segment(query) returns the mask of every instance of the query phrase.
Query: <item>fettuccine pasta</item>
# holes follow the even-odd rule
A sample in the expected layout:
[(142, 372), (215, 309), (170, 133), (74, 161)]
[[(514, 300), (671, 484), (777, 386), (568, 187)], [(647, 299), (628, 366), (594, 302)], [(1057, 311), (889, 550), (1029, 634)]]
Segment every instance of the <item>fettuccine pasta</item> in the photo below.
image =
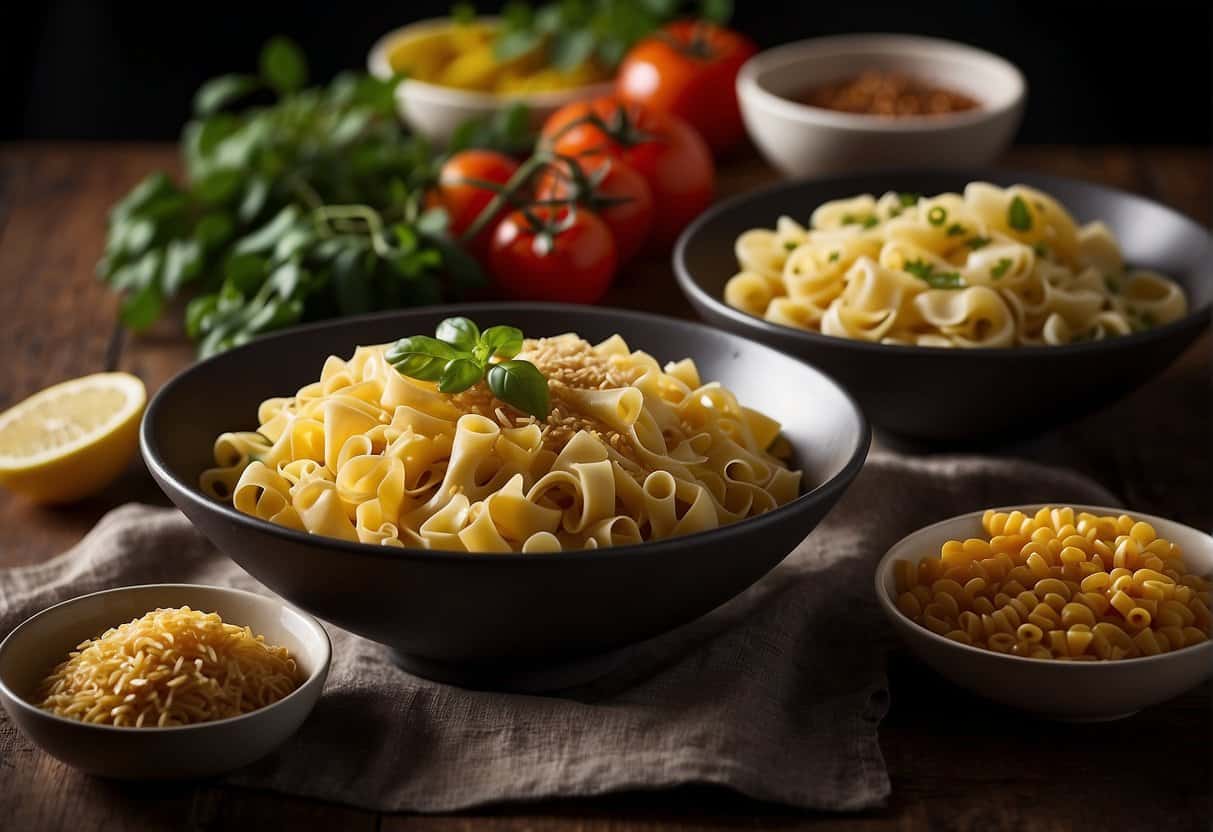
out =
[(224, 433), (214, 443), (215, 466), (201, 474), (201, 489), (246, 514), (299, 530), (375, 545), (457, 551), (538, 553), (638, 543), (707, 530), (766, 512), (795, 498), (802, 475), (780, 459), (787, 447), (774, 420), (744, 406), (722, 385), (702, 382), (691, 359), (661, 366), (651, 355), (631, 351), (618, 335), (594, 347), (574, 335), (526, 341), (518, 358), (532, 362), (547, 379), (552, 408), (546, 420), (524, 415), (495, 398), (482, 383), (455, 395), (441, 394), (433, 383), (402, 376), (385, 358), (385, 346), (358, 347), (350, 359), (328, 358), (318, 380), (289, 397), (268, 399), (260, 405), (258, 432)]
[(813, 212), (808, 229), (787, 217), (780, 217), (774, 229), (751, 229), (737, 239), (735, 249), (741, 271), (727, 283), (724, 295), (727, 304), (776, 323), (842, 337), (882, 343), (942, 347), (1006, 347), (1022, 345), (1057, 345), (1121, 335), (1174, 321), (1188, 312), (1183, 290), (1171, 279), (1148, 270), (1126, 269), (1115, 235), (1101, 221), (1078, 226), (1063, 206), (1046, 194), (1020, 184), (1006, 189), (975, 181), (961, 194), (947, 193), (928, 198), (905, 194), (864, 195), (823, 204)]

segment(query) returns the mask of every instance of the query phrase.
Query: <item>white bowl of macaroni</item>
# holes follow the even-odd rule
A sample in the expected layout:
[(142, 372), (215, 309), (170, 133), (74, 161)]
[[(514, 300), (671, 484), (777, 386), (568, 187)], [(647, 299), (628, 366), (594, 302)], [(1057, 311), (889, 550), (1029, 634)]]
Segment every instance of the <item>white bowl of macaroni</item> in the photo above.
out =
[[(817, 38), (785, 45), (757, 54), (742, 67), (736, 83), (741, 112), (749, 135), (769, 162), (787, 176), (799, 177), (885, 168), (894, 163), (906, 168), (983, 165), (993, 161), (1010, 143), (1022, 117), (1027, 87), (1021, 73), (1009, 62), (991, 53), (951, 41), (907, 35), (865, 34)], [(976, 101), (975, 107), (954, 112), (891, 116), (829, 109), (804, 103), (807, 93), (819, 86), (848, 80), (872, 71), (893, 72)]]
[(880, 605), (896, 631), (917, 656), (949, 680), (994, 701), (1056, 719), (1076, 721), (1116, 719), (1181, 694), (1213, 676), (1213, 646), (1209, 602), (1213, 561), (1213, 538), (1199, 530), (1162, 518), (1117, 508), (1037, 504), (973, 512), (930, 525), (903, 538), (888, 551), (876, 567), (875, 588)]

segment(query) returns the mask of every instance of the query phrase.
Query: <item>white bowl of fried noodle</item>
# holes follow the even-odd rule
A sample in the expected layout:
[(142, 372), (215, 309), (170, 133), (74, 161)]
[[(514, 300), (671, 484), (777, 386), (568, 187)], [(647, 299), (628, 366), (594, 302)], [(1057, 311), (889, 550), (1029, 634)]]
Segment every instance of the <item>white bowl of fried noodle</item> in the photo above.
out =
[[(1208, 603), (1213, 567), (1213, 537), (1168, 519), (1116, 508), (1030, 505), (973, 512), (933, 524), (903, 538), (889, 550), (876, 567), (875, 586), (880, 605), (899, 634), (917, 656), (953, 682), (1000, 703), (1063, 721), (1115, 720), (1185, 692), (1213, 676), (1213, 645)], [(1000, 551), (1006, 553), (1004, 568), (996, 565)]]
[(328, 672), (332, 649), (326, 632), (315, 619), (278, 599), (231, 588), (178, 584), (123, 587), (81, 596), (48, 608), (20, 624), (0, 645), (0, 701), (18, 728), (47, 753), (92, 775), (125, 779), (203, 778), (239, 768), (272, 752), (299, 728), (318, 700)]

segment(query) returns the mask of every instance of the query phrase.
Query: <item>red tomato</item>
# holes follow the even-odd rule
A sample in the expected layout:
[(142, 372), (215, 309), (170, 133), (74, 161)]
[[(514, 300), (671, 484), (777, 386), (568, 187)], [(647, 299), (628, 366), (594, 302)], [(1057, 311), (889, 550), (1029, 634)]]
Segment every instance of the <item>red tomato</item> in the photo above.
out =
[[(714, 187), (714, 168), (710, 152), (698, 133), (680, 118), (636, 105), (620, 103), (613, 95), (588, 102), (574, 102), (560, 109), (549, 118), (542, 130), (543, 140), (558, 153), (574, 157), (598, 150), (623, 161), (639, 173), (649, 183), (656, 211), (648, 247), (654, 250), (667, 250), (684, 227), (710, 204)], [(589, 116), (600, 118), (607, 130), (593, 123), (574, 123)]]
[(568, 302), (591, 304), (600, 300), (611, 283), (617, 262), (615, 245), (606, 224), (591, 212), (583, 208), (576, 210), (570, 217), (569, 209), (538, 207), (530, 212), (545, 224), (562, 226), (558, 233), (550, 235), (534, 226), (521, 211), (515, 211), (501, 220), (496, 229), (488, 255), (489, 270), (502, 293), (512, 299)]
[(581, 175), (564, 162), (558, 162), (542, 174), (537, 185), (536, 198), (541, 200), (571, 199), (592, 210), (609, 228), (615, 243), (619, 263), (627, 262), (639, 251), (648, 237), (654, 218), (654, 201), (650, 187), (643, 177), (623, 161), (611, 158), (601, 153), (582, 155), (575, 160)]
[(738, 143), (745, 136), (736, 93), (736, 78), (741, 65), (758, 51), (756, 45), (744, 35), (711, 23), (700, 21), (680, 21), (668, 24), (658, 33), (640, 41), (628, 52), (618, 71), (616, 91), (620, 99), (677, 115), (699, 131), (713, 151), (718, 155)]
[[(458, 238), (467, 230), (495, 196), (494, 191), (469, 183), (474, 180), (504, 185), (518, 169), (518, 164), (511, 158), (498, 152), (483, 150), (467, 150), (455, 154), (443, 164), (440, 170), (438, 182), (431, 194), (429, 203), (444, 206), (449, 216), (449, 230), (452, 236)], [(490, 222), (470, 244), (471, 250), (479, 255), (486, 253), (491, 240), (494, 223)]]

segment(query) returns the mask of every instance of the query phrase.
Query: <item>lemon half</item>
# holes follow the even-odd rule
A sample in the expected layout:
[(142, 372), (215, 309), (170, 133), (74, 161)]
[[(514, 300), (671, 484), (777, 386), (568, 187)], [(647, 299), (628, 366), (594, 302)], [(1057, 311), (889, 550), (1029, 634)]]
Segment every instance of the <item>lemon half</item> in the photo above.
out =
[(39, 502), (55, 503), (71, 501), (97, 492), (121, 473), (133, 457), (137, 448), (139, 420), (146, 402), (146, 391), (141, 380), (127, 373), (98, 373), (57, 384), (39, 392), (0, 414), (0, 484)]

